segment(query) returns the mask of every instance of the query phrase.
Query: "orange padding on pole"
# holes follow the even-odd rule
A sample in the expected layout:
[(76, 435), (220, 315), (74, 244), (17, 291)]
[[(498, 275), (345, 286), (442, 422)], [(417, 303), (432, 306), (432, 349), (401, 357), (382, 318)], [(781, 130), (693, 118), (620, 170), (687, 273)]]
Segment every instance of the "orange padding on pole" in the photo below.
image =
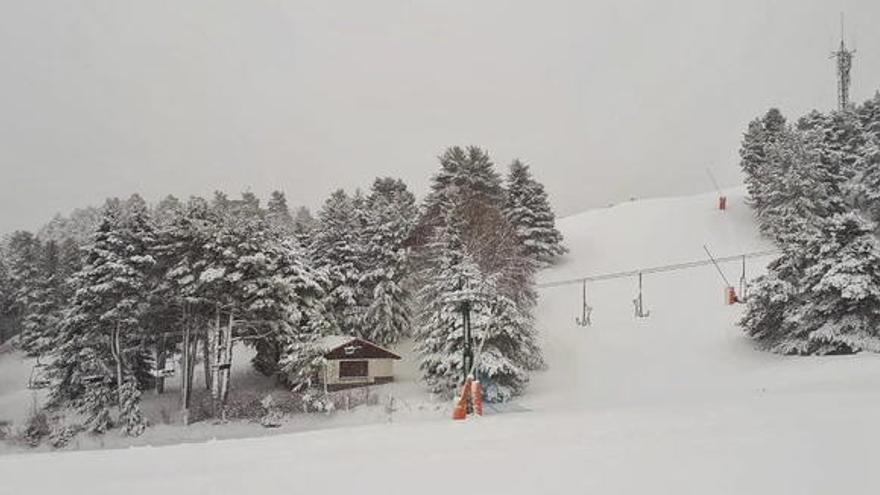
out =
[(738, 298), (734, 287), (726, 287), (725, 300), (727, 305), (732, 305), (738, 302)]
[(478, 380), (474, 380), (471, 385), (471, 396), (473, 401), (473, 405), (474, 413), (479, 416), (483, 416), (483, 391), (480, 383)]
[(462, 420), (466, 419), (467, 415), (468, 403), (470, 399), (472, 384), (472, 378), (469, 377), (466, 381), (463, 388), (462, 393), (453, 410), (453, 420)]

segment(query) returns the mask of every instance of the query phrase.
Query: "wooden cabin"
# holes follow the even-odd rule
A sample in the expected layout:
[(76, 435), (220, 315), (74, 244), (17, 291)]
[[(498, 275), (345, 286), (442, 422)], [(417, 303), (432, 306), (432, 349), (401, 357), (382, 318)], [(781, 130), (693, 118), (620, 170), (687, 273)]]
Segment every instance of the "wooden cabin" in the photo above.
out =
[(322, 339), (319, 344), (325, 361), (321, 375), (319, 379), (327, 391), (335, 391), (350, 388), (359, 387), (390, 382), (394, 380), (394, 360), (401, 360), (400, 356), (376, 344), (360, 338), (348, 336), (330, 336)]

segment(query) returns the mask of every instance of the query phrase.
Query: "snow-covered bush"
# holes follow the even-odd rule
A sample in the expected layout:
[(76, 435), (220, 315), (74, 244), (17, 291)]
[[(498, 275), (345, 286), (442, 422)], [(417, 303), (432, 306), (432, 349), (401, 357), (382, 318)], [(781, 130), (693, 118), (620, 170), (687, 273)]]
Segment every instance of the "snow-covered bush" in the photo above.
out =
[(24, 424), (24, 428), (20, 435), (20, 439), (30, 447), (36, 447), (46, 438), (51, 434), (51, 427), (48, 414), (41, 410), (33, 410), (26, 419)]
[(64, 424), (59, 421), (53, 424), (49, 436), (49, 443), (54, 448), (62, 448), (68, 445), (72, 439), (82, 431), (82, 426), (77, 424)]

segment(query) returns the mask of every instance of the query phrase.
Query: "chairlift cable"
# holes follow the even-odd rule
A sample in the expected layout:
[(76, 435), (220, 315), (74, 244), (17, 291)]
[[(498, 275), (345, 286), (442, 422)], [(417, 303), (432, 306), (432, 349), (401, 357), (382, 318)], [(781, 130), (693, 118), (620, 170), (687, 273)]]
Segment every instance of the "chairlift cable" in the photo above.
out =
[[(599, 274), (538, 284), (536, 286), (537, 289), (545, 289), (577, 284), (581, 284), (585, 281), (589, 282), (593, 282), (638, 276), (639, 273), (646, 274), (651, 274), (682, 270), (710, 265), (713, 262), (709, 260), (697, 260), (688, 262), (650, 267), (646, 268)], [(715, 258), (715, 262), (719, 264), (748, 259), (765, 257), (780, 253), (776, 248), (770, 250), (758, 251), (723, 257)]]
[(733, 287), (721, 269), (713, 255), (711, 253), (706, 245), (703, 245), (703, 249), (707, 254), (713, 266), (715, 267), (725, 284), (725, 287)]

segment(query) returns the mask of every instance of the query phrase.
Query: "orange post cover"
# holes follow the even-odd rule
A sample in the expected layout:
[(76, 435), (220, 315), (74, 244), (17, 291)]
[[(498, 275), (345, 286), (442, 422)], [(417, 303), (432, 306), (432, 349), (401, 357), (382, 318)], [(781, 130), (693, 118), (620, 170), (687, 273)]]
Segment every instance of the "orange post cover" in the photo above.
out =
[(453, 416), (452, 416), (454, 420), (462, 420), (466, 419), (467, 415), (466, 406), (462, 401), (458, 401), (455, 406), (453, 412)]
[(461, 395), (454, 408), (453, 413), (453, 420), (461, 420), (466, 419), (468, 410), (468, 405), (471, 399), (472, 378), (469, 377), (464, 384)]
[(474, 411), (476, 415), (483, 416), (483, 391), (481, 385), (479, 381), (476, 380), (471, 383), (471, 395), (473, 402)]
[(738, 298), (734, 287), (727, 287), (726, 292), (726, 304), (728, 305), (732, 305), (738, 302)]

